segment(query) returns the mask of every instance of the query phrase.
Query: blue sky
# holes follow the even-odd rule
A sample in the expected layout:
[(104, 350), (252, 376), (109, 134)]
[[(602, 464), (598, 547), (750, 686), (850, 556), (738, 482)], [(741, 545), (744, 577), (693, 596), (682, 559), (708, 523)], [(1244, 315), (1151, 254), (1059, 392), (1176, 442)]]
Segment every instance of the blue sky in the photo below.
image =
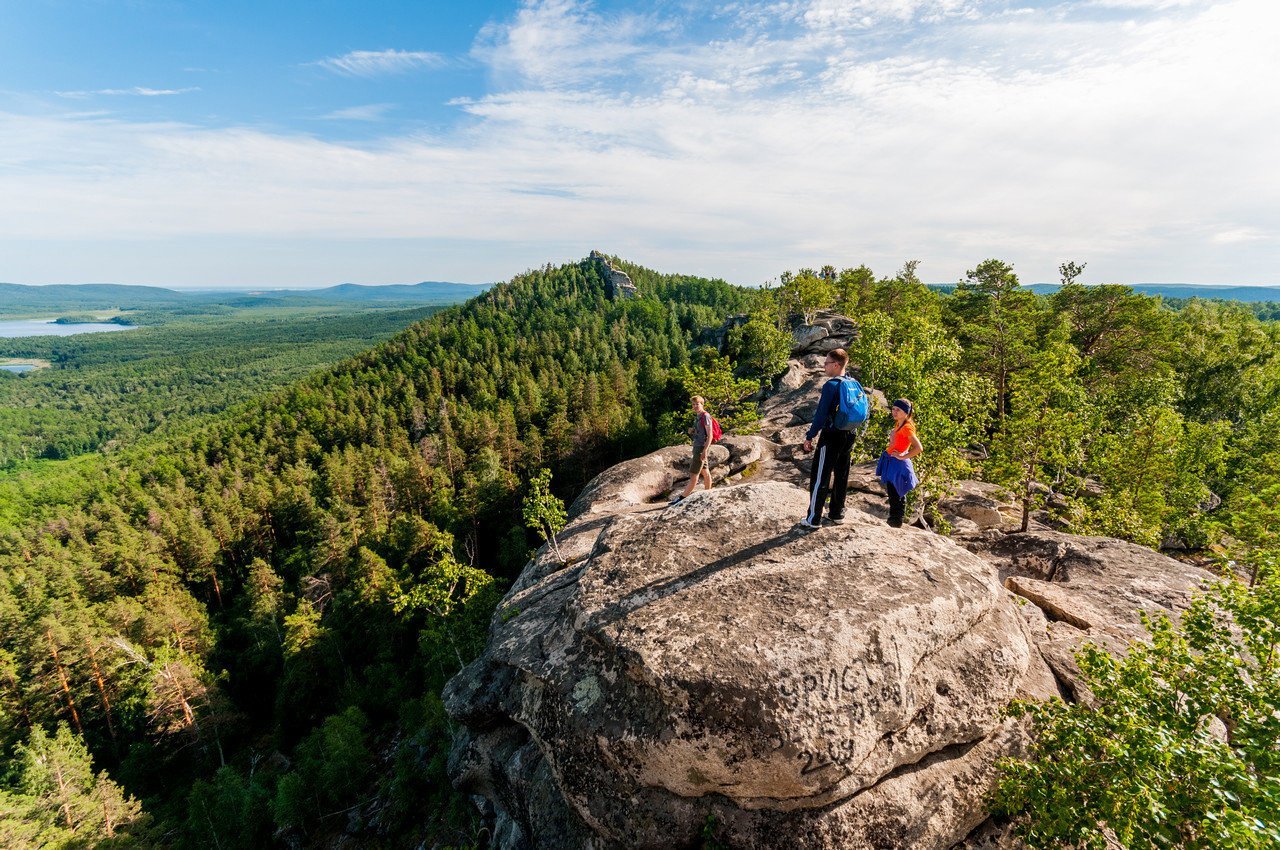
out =
[(338, 282), (489, 281), (599, 248), (660, 269), (707, 274), (755, 285), (797, 266), (866, 263), (885, 274), (914, 258), (928, 280), (953, 280), (987, 256), (1011, 260), (1026, 281), (1051, 280), (1063, 260), (1087, 261), (1086, 281), (1280, 284), (1280, 174), (1273, 151), (1280, 132), (1280, 5), (1268, 0), (1103, 0), (830, 0), (602, 2), (220, 2), (0, 0), (0, 280), (30, 283), (109, 281), (187, 287), (325, 286)]

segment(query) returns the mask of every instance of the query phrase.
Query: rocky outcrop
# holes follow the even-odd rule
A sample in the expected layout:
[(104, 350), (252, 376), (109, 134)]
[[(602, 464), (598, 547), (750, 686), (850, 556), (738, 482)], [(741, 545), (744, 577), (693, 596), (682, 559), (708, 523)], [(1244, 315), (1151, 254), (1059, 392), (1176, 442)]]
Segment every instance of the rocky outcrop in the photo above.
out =
[(700, 846), (705, 831), (732, 848), (991, 848), (1016, 846), (1005, 827), (987, 822), (983, 803), (999, 758), (1023, 751), (1027, 730), (1000, 714), (1011, 698), (1089, 700), (1073, 656), (1086, 639), (1120, 650), (1142, 634), (1138, 612), (1177, 612), (1208, 574), (1141, 547), (1103, 538), (1073, 537), (1035, 524), (1028, 533), (1011, 533), (1019, 508), (1009, 493), (981, 482), (962, 482), (938, 503), (957, 535), (952, 539), (921, 528), (890, 529), (883, 523), (885, 500), (870, 465), (854, 466), (846, 525), (802, 530), (809, 457), (801, 451), (806, 405), (816, 400), (824, 342), (845, 326), (833, 326), (796, 336), (799, 352), (764, 407), (762, 436), (729, 437), (711, 448), (710, 468), (717, 486), (670, 507), (666, 497), (686, 481), (689, 448), (670, 448), (618, 465), (594, 479), (572, 504), (558, 559), (544, 549), (524, 570), (494, 616), (488, 649), (448, 684), (445, 704), (458, 725), (450, 767), (455, 783), (476, 798), (500, 848), (672, 848)]
[[(766, 481), (701, 493), (672, 508), (640, 507), (614, 512), (620, 500), (594, 500), (567, 531), (563, 547), (579, 559), (566, 568), (544, 553), (503, 603), (486, 655), (449, 684), (447, 707), (468, 730), (459, 740), (452, 767), (461, 787), (495, 802), (510, 847), (693, 847), (710, 816), (733, 847), (951, 847), (983, 820), (981, 800), (997, 757), (1020, 748), (1025, 733), (998, 712), (1013, 697), (1046, 698), (1059, 692), (1032, 636), (1045, 622), (1025, 613), (1001, 587), (990, 564), (936, 534), (920, 530), (897, 531), (861, 513), (846, 525), (807, 535), (795, 523), (805, 508), (805, 493), (790, 484)], [(554, 814), (528, 814), (548, 802), (544, 788), (531, 800), (536, 777), (548, 777), (559, 791)]]
[(856, 332), (856, 325), (846, 317), (827, 311), (822, 311), (816, 315), (812, 323), (798, 325), (792, 330), (793, 344), (792, 356), (801, 357), (811, 354), (823, 354), (834, 349), (847, 347)]
[(588, 259), (598, 265), (606, 284), (606, 293), (611, 300), (634, 297), (637, 293), (636, 287), (626, 272), (616, 268), (603, 252), (592, 250)]

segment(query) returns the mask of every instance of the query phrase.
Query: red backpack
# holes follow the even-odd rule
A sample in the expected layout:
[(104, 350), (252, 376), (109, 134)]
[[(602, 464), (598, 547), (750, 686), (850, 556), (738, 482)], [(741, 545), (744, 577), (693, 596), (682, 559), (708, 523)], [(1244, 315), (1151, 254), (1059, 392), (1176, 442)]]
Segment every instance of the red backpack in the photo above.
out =
[(717, 442), (722, 438), (723, 434), (722, 428), (718, 420), (708, 414), (708, 415), (711, 420), (711, 429), (710, 438), (712, 442)]

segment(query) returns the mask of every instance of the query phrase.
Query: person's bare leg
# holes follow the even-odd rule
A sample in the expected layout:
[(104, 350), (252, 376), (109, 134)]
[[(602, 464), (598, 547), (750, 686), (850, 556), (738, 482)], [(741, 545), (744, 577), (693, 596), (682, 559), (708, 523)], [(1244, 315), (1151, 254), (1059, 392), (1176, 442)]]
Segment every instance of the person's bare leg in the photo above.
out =
[(700, 472), (700, 477), (704, 484), (704, 488), (708, 490), (712, 489), (713, 485), (712, 479), (707, 468), (704, 466)]
[(680, 497), (682, 499), (688, 497), (693, 491), (698, 481), (698, 476), (695, 475), (690, 478)]

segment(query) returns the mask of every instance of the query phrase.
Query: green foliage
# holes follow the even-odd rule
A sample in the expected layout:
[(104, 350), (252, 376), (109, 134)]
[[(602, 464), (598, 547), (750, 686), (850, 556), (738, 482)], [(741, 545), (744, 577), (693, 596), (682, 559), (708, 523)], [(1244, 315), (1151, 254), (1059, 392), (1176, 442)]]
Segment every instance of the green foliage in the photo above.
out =
[(328, 718), (298, 746), (294, 768), (280, 779), (272, 806), (277, 824), (287, 827), (298, 827), (310, 820), (339, 814), (363, 788), (373, 766), (367, 738), (367, 716), (358, 708), (353, 706)]
[(969, 271), (955, 289), (951, 306), (958, 334), (965, 352), (965, 361), (968, 368), (989, 378), (995, 390), (994, 402), (997, 419), (1002, 426), (1007, 407), (1010, 375), (1024, 366), (1034, 348), (1039, 329), (1041, 304), (1034, 294), (1021, 288), (1011, 266), (991, 258)]
[(1016, 704), (1013, 714), (1029, 716), (1037, 734), (1028, 761), (1007, 761), (994, 800), (1002, 812), (1022, 816), (1022, 831), (1031, 848), (1071, 846), (1101, 849), (1117, 845), (1130, 848), (1201, 848), (1217, 850), (1259, 850), (1280, 845), (1280, 662), (1280, 581), (1269, 571), (1252, 590), (1234, 581), (1222, 583), (1195, 600), (1178, 625), (1163, 615), (1146, 621), (1151, 642), (1134, 644), (1123, 659), (1114, 657), (1090, 645), (1077, 657), (1092, 697), (1088, 704)]
[(0, 471), (38, 459), (65, 459), (89, 452), (116, 453), (151, 434), (164, 435), (190, 428), (193, 421), (234, 406), (360, 352), (438, 310), (434, 308), (352, 313), (332, 309), (320, 312), (296, 310), (249, 311), (226, 318), (176, 321), (121, 333), (0, 339), (0, 359), (17, 356), (47, 359), (53, 365), (10, 380), (0, 380)]
[(776, 292), (779, 306), (784, 316), (802, 318), (805, 323), (811, 323), (817, 311), (831, 306), (836, 302), (837, 292), (831, 281), (820, 277), (811, 269), (801, 269), (797, 274), (785, 273), (781, 276), (780, 285)]
[(229, 766), (218, 768), (211, 781), (195, 780), (187, 797), (187, 815), (184, 825), (184, 844), (192, 849), (214, 847), (224, 850), (252, 850), (269, 845), (274, 828), (271, 791), (264, 779), (265, 773), (254, 770), (247, 776)]
[(556, 537), (566, 524), (567, 516), (563, 501), (552, 494), (550, 484), (552, 476), (551, 471), (543, 468), (527, 483), (527, 491), (523, 504), (523, 517), (526, 526), (537, 533), (544, 541), (550, 543), (558, 559), (563, 561)]
[[(759, 410), (754, 399), (759, 387), (755, 380), (736, 377), (730, 359), (720, 356), (711, 348), (702, 348), (695, 353), (689, 365), (676, 371), (674, 378), (677, 388), (676, 396), (686, 403), (694, 396), (703, 396), (705, 407), (720, 423), (724, 433), (749, 433), (758, 427)], [(693, 417), (686, 409), (669, 413), (663, 420), (662, 436), (665, 443), (675, 444), (688, 441), (687, 428)]]
[[(883, 391), (889, 401), (903, 396), (913, 402), (922, 439), (927, 440), (926, 452), (915, 461), (918, 470), (929, 489), (939, 492), (949, 482), (973, 470), (965, 455), (966, 447), (983, 439), (990, 419), (990, 385), (985, 378), (960, 369), (962, 349), (940, 324), (913, 314), (897, 314), (876, 310), (863, 313), (859, 318), (859, 332), (849, 347), (851, 362), (866, 386)], [(868, 432), (878, 437), (892, 426), (886, 411), (879, 411), (873, 418)], [(874, 456), (884, 447), (879, 440), (867, 440), (866, 450)]]
[(103, 772), (94, 773), (92, 759), (82, 740), (65, 724), (60, 724), (52, 737), (39, 727), (32, 729), (27, 742), (17, 746), (10, 787), (0, 787), (0, 837), (7, 848), (67, 848), (93, 846), (124, 846), (128, 838), (130, 846), (142, 846), (147, 821), (138, 802), (127, 794)]
[(1027, 530), (1034, 499), (1032, 485), (1038, 481), (1058, 483), (1083, 462), (1083, 442), (1090, 415), (1086, 390), (1077, 377), (1079, 355), (1060, 333), (1041, 351), (1029, 356), (1025, 369), (1013, 376), (1010, 386), (1010, 412), (995, 440), (987, 474), (990, 479), (1010, 484), (1019, 495), (1022, 505), (1022, 531)]
[(766, 388), (786, 369), (792, 345), (792, 336), (779, 327), (776, 317), (768, 310), (756, 310), (745, 323), (729, 331), (726, 348), (730, 356), (743, 376), (756, 378), (762, 388)]
[(847, 316), (857, 316), (865, 305), (873, 308), (875, 301), (876, 278), (872, 270), (864, 265), (854, 268), (845, 269), (840, 272), (835, 283), (836, 297), (835, 309)]
[[(103, 453), (17, 466), (0, 476), (0, 752), (15, 753), (35, 730), (68, 725), (103, 767), (146, 801), (167, 840), (188, 847), (323, 843), (349, 827), (370, 845), (477, 845), (474, 815), (446, 783), (449, 729), (437, 693), (449, 676), (481, 650), (505, 579), (524, 564), (533, 537), (557, 533), (564, 503), (601, 469), (665, 443), (687, 441), (688, 397), (701, 394), (728, 432), (754, 429), (760, 388), (783, 368), (790, 319), (838, 303), (859, 326), (850, 354), (866, 385), (914, 401), (925, 454), (917, 461), (928, 499), (957, 477), (986, 476), (1028, 487), (1033, 478), (1072, 498), (1074, 527), (1155, 543), (1174, 537), (1194, 546), (1219, 543), (1243, 572), (1274, 570), (1280, 496), (1280, 330), (1235, 307), (1190, 302), (1177, 311), (1120, 287), (1068, 285), (1049, 298), (1022, 290), (1007, 263), (980, 263), (949, 297), (921, 284), (914, 260), (889, 279), (864, 267), (784, 276), (782, 287), (761, 293), (619, 263), (638, 285), (638, 298), (610, 302), (594, 262), (537, 269), (411, 327), (373, 350), (279, 389), (278, 382), (338, 355), (270, 354), (267, 327), (221, 325), (227, 346), (244, 348), (243, 371), (226, 385), (197, 384), (198, 372), (237, 366), (226, 350), (185, 366), (166, 360), (164, 327), (118, 335), (119, 342), (70, 342), (56, 374), (82, 411), (42, 413), (58, 389), (30, 377), (0, 381), (0, 416), (27, 417), (13, 433), (33, 453), (40, 415), (60, 420), (47, 445)], [(64, 827), (14, 781), (3, 790), (5, 841), (56, 842)], [(692, 349), (700, 333), (750, 309), (725, 352)], [(391, 328), (332, 325), (344, 346)], [(859, 451), (878, 454), (887, 421), (881, 411)], [(319, 337), (317, 327), (284, 331), (289, 345)], [(234, 401), (232, 412), (199, 418)], [(125, 337), (140, 359), (129, 366)]]
[(1166, 534), (1183, 532), (1195, 542), (1203, 542), (1203, 531), (1195, 527), (1199, 506), (1211, 496), (1205, 482), (1221, 462), (1225, 432), (1223, 424), (1203, 425), (1187, 421), (1170, 406), (1153, 406), (1136, 415), (1122, 431), (1102, 435), (1092, 448), (1089, 466), (1103, 484), (1104, 492), (1093, 500), (1088, 511), (1090, 526), (1104, 533), (1159, 547)]

